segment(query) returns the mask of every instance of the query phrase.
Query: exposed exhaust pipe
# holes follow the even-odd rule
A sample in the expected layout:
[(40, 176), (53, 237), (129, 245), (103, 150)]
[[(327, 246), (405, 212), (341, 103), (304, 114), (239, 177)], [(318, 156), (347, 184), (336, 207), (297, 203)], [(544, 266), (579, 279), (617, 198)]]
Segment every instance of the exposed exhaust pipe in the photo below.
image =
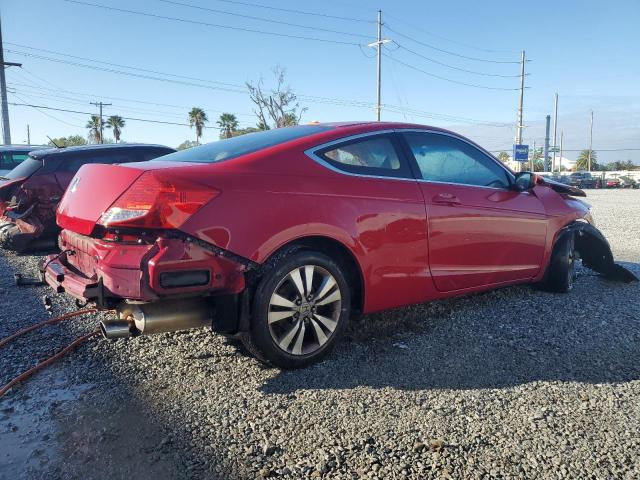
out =
[(100, 322), (100, 330), (104, 338), (114, 339), (117, 338), (124, 338), (128, 337), (132, 335), (132, 326), (130, 322), (126, 320), (108, 320)]
[(212, 324), (212, 309), (211, 304), (203, 299), (189, 299), (187, 300), (165, 301), (151, 303), (137, 304), (122, 303), (117, 309), (118, 319), (102, 321), (100, 326), (103, 336), (110, 339), (175, 331), (203, 327)]

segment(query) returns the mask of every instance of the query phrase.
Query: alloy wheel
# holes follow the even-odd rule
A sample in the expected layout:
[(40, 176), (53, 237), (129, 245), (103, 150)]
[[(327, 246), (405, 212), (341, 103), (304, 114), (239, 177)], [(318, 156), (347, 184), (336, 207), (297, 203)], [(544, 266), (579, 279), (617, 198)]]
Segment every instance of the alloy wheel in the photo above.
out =
[(337, 327), (341, 312), (341, 292), (334, 276), (325, 268), (315, 265), (306, 265), (293, 269), (279, 282), (271, 296), (268, 309), (268, 326), (272, 339), (279, 348), (289, 354), (298, 356), (311, 354), (321, 349), (328, 341)]

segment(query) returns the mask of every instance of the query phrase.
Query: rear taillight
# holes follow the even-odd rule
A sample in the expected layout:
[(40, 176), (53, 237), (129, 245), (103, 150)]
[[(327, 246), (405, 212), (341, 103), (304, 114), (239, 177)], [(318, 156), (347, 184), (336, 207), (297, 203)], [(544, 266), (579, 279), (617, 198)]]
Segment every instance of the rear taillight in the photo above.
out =
[(98, 223), (104, 226), (111, 227), (121, 226), (126, 227), (155, 228), (170, 229), (179, 227), (193, 214), (210, 200), (219, 194), (217, 190), (194, 183), (190, 181), (177, 178), (172, 178), (164, 172), (148, 171), (140, 176), (101, 217)]

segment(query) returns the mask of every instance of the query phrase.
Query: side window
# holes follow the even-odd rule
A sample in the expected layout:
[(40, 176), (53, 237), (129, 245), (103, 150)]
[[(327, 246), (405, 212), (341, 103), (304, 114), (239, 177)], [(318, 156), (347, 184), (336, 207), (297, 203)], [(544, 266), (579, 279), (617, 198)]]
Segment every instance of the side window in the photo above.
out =
[(365, 137), (329, 147), (316, 152), (319, 156), (336, 168), (347, 172), (366, 175), (397, 177), (412, 177), (408, 166), (401, 160), (389, 135), (380, 135), (378, 136)]
[(12, 154), (11, 155), (11, 162), (8, 162), (8, 168), (12, 169), (19, 165), (21, 163), (28, 158), (28, 154), (26, 153), (14, 153)]
[(508, 188), (510, 183), (507, 172), (492, 159), (481, 151), (469, 144), (455, 137), (434, 133), (407, 132), (403, 134), (417, 163), (424, 180), (479, 186), (499, 188)]
[(28, 153), (17, 153), (5, 152), (0, 154), (0, 168), (7, 170), (11, 170), (28, 158)]

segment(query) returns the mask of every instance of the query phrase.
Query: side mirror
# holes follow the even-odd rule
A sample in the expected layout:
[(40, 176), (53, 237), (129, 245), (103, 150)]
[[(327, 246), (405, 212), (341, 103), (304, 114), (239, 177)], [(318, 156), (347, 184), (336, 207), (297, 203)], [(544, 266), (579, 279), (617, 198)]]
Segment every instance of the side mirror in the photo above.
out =
[(526, 191), (532, 189), (538, 182), (539, 177), (535, 174), (531, 172), (520, 172), (515, 175), (514, 189), (517, 191)]

